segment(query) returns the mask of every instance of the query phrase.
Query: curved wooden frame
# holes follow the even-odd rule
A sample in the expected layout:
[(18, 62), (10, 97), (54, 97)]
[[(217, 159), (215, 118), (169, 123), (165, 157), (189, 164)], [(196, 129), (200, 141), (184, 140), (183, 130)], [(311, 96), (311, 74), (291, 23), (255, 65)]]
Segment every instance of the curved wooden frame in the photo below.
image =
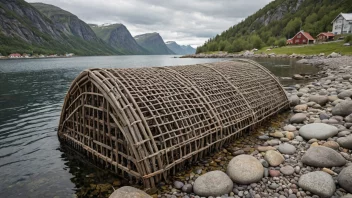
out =
[(255, 126), (280, 110), (289, 106), (287, 97), (279, 82), (266, 68), (251, 60), (240, 59), (230, 61), (186, 66), (119, 69), (91, 69), (83, 71), (73, 82), (66, 96), (61, 115), (58, 133), (60, 139), (75, 149), (86, 153), (89, 158), (99, 162), (117, 173), (131, 179), (142, 180), (146, 187), (154, 187), (159, 182), (183, 167), (187, 163), (195, 161), (212, 151), (221, 147), (239, 136), (243, 132)]

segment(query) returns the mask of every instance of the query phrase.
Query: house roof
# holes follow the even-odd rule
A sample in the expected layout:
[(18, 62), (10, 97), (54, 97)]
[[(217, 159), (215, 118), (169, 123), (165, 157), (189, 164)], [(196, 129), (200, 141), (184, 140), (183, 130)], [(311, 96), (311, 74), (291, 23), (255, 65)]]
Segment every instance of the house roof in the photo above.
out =
[(295, 37), (300, 33), (302, 33), (303, 36), (307, 38), (307, 40), (316, 40), (307, 32), (305, 32), (302, 30), (296, 34), (293, 38)]
[(335, 17), (335, 19), (330, 23), (332, 23), (340, 16), (341, 16), (347, 20), (348, 21), (352, 21), (352, 13), (340, 13), (340, 14)]
[(321, 32), (321, 33), (316, 36), (318, 36), (322, 34), (328, 37), (334, 37), (335, 35), (333, 33), (329, 32)]

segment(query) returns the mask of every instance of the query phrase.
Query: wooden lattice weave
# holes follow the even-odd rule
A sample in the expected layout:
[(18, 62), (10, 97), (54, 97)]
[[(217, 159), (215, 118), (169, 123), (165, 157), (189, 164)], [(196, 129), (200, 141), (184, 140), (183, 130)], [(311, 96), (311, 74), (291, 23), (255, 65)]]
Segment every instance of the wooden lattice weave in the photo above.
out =
[(246, 60), (234, 60), (208, 64), (168, 67), (155, 67), (120, 69), (90, 69), (83, 72), (74, 80), (66, 96), (62, 111), (58, 133), (60, 140), (77, 150), (82, 151), (91, 159), (100, 162), (117, 173), (126, 177), (143, 181), (145, 187), (154, 187), (160, 181), (173, 174), (187, 163), (193, 162), (198, 160), (211, 151), (221, 148), (223, 144), (231, 141), (244, 131), (258, 124), (281, 109), (288, 107), (288, 100), (279, 82), (268, 70), (254, 61)]

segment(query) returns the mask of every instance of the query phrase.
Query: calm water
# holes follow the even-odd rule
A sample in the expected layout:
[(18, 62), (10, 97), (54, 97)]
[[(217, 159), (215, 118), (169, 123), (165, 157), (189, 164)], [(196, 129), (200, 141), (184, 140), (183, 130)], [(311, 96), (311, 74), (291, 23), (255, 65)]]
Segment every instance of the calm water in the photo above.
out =
[[(121, 181), (107, 173), (72, 157), (68, 151), (60, 146), (56, 132), (64, 97), (73, 79), (84, 69), (97, 67), (116, 68), (195, 64), (200, 63), (221, 61), (221, 59), (178, 59), (171, 56), (111, 56), (109, 57), (82, 57), (50, 59), (12, 60), (0, 60), (0, 185), (0, 197), (65, 197), (86, 196), (90, 195), (99, 196), (99, 192), (105, 187), (111, 189), (112, 182), (116, 186), (123, 185), (125, 181)], [(318, 71), (314, 67), (298, 65), (293, 60), (271, 59), (256, 59), (279, 76), (291, 76), (295, 73), (314, 73)], [(293, 84), (292, 80), (287, 82)]]

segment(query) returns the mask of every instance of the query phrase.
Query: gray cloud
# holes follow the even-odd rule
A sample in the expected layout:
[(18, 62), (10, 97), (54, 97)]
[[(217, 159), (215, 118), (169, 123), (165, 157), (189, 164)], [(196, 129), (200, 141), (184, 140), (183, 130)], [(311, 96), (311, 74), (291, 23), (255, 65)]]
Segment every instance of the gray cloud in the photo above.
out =
[[(197, 46), (201, 45), (210, 38), (236, 24), (248, 16), (254, 13), (272, 0), (178, 0), (120, 0), (41, 0), (41, 2), (55, 5), (76, 15), (84, 21), (88, 23), (102, 24), (105, 23), (123, 23), (130, 31), (132, 35), (136, 35), (151, 32), (159, 32), (165, 41), (174, 40), (181, 44), (189, 44), (193, 46)], [(26, 0), (29, 2), (38, 2), (38, 0)]]

